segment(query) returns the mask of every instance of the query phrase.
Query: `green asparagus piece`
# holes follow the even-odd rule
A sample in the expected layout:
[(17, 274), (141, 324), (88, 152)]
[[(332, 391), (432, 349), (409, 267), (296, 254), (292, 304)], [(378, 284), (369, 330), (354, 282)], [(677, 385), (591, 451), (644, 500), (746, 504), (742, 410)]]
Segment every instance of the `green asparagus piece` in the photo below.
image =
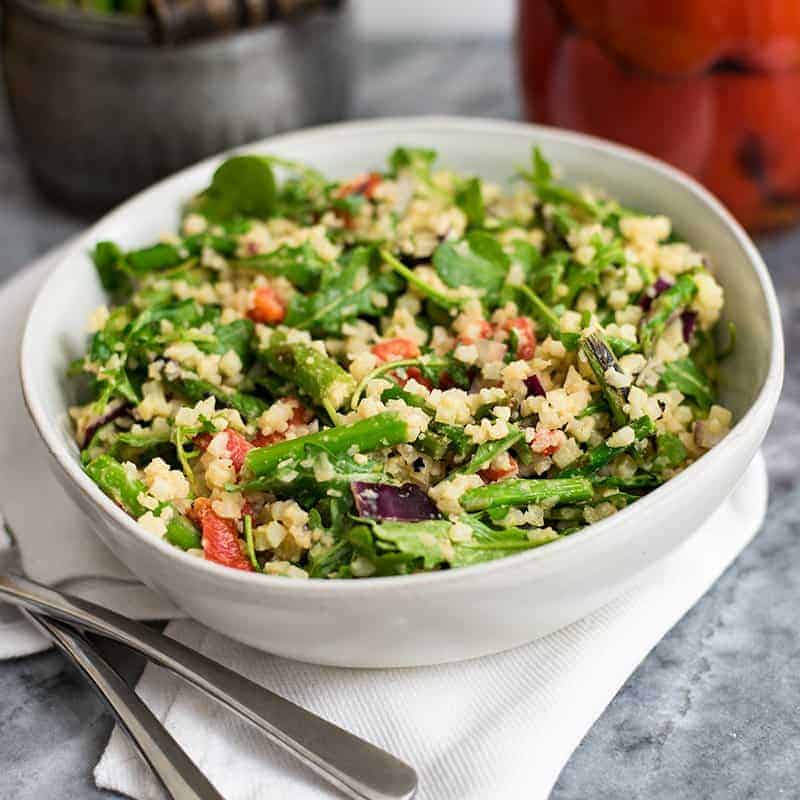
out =
[(293, 439), (286, 440), (264, 447), (251, 449), (246, 456), (246, 464), (256, 476), (268, 475), (285, 460), (301, 457), (307, 445), (320, 447), (334, 455), (344, 454), (352, 448), (357, 452), (368, 452), (402, 443), (408, 441), (409, 432), (407, 424), (396, 412), (384, 412), (373, 417), (344, 426), (326, 429), (322, 431)]
[[(596, 473), (618, 455), (626, 451), (631, 446), (623, 447), (613, 447), (604, 442), (594, 448), (587, 453), (581, 466), (570, 468), (560, 473), (559, 477), (564, 478), (580, 476), (589, 477)], [(649, 416), (644, 416), (630, 422), (635, 436), (635, 441), (639, 441), (655, 434), (655, 425)]]
[(478, 472), (489, 465), (494, 458), (507, 450), (520, 441), (524, 436), (524, 432), (513, 426), (509, 426), (509, 433), (503, 438), (499, 440), (490, 441), (480, 444), (469, 462), (459, 471), (468, 474), (473, 474)]
[(472, 512), (484, 510), (499, 506), (512, 506), (539, 503), (556, 504), (581, 502), (592, 498), (593, 491), (591, 482), (585, 478), (570, 478), (540, 479), (509, 479), (468, 490), (461, 498), (461, 504), (465, 510)]
[(195, 549), (200, 549), (202, 546), (202, 540), (200, 534), (192, 523), (184, 516), (179, 514), (175, 514), (167, 525), (166, 540), (184, 550)]
[(606, 375), (607, 370), (611, 369), (621, 374), (623, 373), (614, 354), (602, 333), (594, 332), (584, 337), (581, 344), (581, 350), (585, 356), (594, 375), (608, 403), (612, 419), (618, 427), (626, 424), (628, 418), (624, 408), (627, 398), (623, 389), (611, 385), (608, 381)]
[(310, 344), (305, 342), (287, 342), (284, 334), (274, 334), (269, 347), (260, 351), (259, 355), (267, 366), (280, 376), (294, 382), (318, 405), (323, 407), (330, 412), (334, 412), (347, 404), (355, 391), (356, 383), (352, 376), (333, 360)]
[[(85, 466), (86, 472), (109, 497), (129, 514), (137, 518), (146, 513), (148, 509), (142, 505), (139, 498), (147, 492), (147, 488), (141, 480), (130, 475), (123, 465), (108, 455), (100, 455)], [(176, 512), (173, 507), (173, 514), (167, 526), (166, 539), (183, 549), (200, 548), (201, 544), (200, 535), (189, 520)], [(164, 503), (154, 510), (159, 516), (170, 504)]]
[(290, 496), (295, 499), (302, 498), (319, 498), (326, 495), (329, 489), (349, 492), (349, 485), (354, 482), (383, 482), (384, 472), (382, 461), (364, 458), (361, 464), (348, 454), (332, 455), (329, 451), (307, 444), (297, 457), (285, 459), (272, 471), (236, 487), (241, 491), (268, 491), (280, 497)]
[(108, 455), (101, 455), (94, 459), (85, 466), (85, 470), (92, 479), (116, 504), (120, 506), (128, 513), (135, 517), (141, 516), (148, 510), (139, 502), (139, 496), (147, 492), (147, 488), (141, 480), (130, 475), (122, 465), (112, 457)]
[(646, 355), (650, 355), (654, 350), (656, 341), (664, 331), (668, 321), (679, 309), (688, 305), (697, 293), (697, 286), (691, 275), (682, 273), (671, 287), (667, 289), (654, 300), (649, 314), (644, 318), (640, 326), (639, 337), (643, 351)]
[(441, 460), (446, 454), (450, 446), (450, 441), (445, 437), (431, 431), (424, 431), (418, 438), (415, 443), (416, 448), (427, 455), (436, 460)]

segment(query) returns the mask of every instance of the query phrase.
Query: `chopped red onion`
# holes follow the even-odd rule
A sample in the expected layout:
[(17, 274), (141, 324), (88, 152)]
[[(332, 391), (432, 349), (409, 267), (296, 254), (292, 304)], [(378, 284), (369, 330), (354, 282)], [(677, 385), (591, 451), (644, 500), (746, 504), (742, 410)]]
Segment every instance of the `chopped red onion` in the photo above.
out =
[(528, 391), (528, 396), (538, 396), (542, 397), (546, 395), (546, 392), (538, 376), (537, 375), (533, 375), (525, 379), (525, 384)]
[(697, 312), (691, 311), (686, 311), (681, 314), (682, 332), (683, 338), (686, 343), (690, 341), (695, 329), (697, 318)]
[(441, 516), (434, 504), (423, 490), (415, 484), (406, 484), (399, 486), (378, 483), (352, 482), (351, 489), (359, 516), (382, 520), (416, 521), (436, 519)]
[(647, 289), (641, 298), (639, 304), (645, 311), (649, 311), (653, 301), (657, 297), (672, 286), (673, 284), (665, 279), (659, 277), (654, 284), (647, 288)]
[(90, 442), (93, 436), (99, 428), (105, 425), (124, 414), (129, 406), (127, 401), (120, 399), (115, 399), (108, 404), (104, 413), (91, 420), (80, 439), (79, 444), (81, 448)]

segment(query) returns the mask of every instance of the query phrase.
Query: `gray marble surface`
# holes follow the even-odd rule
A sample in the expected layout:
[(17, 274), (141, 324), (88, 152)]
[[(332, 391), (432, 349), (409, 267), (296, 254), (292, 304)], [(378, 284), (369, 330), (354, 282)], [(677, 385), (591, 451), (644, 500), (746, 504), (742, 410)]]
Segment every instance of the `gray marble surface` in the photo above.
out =
[[(552, 796), (553, 800), (627, 797), (651, 800), (800, 797), (797, 779), (800, 768), (800, 634), (796, 616), (800, 595), (800, 574), (795, 556), (800, 515), (800, 362), (792, 356), (800, 345), (800, 236), (800, 230), (759, 241), (779, 290), (789, 353), (785, 390), (765, 446), (772, 487), (768, 521), (762, 533), (697, 605), (648, 656), (593, 727), (564, 770)], [(0, 798), (19, 800), (78, 800), (113, 797), (94, 788), (90, 774), (113, 724), (97, 699), (55, 652), (0, 664)], [(355, 116), (420, 113), (446, 113), (504, 117), (516, 117), (518, 107), (508, 44), (498, 41), (367, 43), (361, 48)], [(5, 108), (0, 109), (0, 277), (10, 274), (89, 221), (52, 207), (32, 190), (11, 135)], [(115, 650), (113, 658), (133, 675), (139, 667), (137, 662)]]

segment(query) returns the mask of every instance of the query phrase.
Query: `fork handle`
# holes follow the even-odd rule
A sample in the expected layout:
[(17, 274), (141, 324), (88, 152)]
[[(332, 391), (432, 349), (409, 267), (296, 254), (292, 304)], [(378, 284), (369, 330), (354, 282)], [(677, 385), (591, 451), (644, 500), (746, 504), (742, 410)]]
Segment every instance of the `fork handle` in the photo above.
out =
[(124, 616), (85, 600), (55, 590), (19, 576), (6, 574), (0, 576), (0, 595), (21, 606), (57, 618), (116, 640), (182, 677), (260, 728), (272, 741), (292, 754), (309, 768), (354, 800), (407, 800), (415, 795), (418, 777), (412, 767), (383, 750), (308, 711), (175, 640)]
[(221, 796), (161, 723), (124, 680), (85, 638), (64, 623), (28, 612), (22, 611), (34, 624), (41, 629), (95, 687), (146, 762), (174, 800), (224, 800)]

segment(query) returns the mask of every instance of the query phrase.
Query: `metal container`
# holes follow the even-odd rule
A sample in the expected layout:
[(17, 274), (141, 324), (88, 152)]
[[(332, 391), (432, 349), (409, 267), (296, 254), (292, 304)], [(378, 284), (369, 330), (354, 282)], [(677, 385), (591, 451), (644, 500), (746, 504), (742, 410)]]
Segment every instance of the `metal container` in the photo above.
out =
[(47, 193), (75, 207), (91, 210), (105, 209), (165, 175), (210, 154), (285, 130), (338, 119), (347, 115), (350, 94), (352, 27), (348, 5), (206, 40), (167, 46), (152, 43), (152, 22), (145, 18), (108, 17), (50, 7), (37, 0), (3, 0), (3, 60), (8, 97), (19, 138), (36, 180)]

